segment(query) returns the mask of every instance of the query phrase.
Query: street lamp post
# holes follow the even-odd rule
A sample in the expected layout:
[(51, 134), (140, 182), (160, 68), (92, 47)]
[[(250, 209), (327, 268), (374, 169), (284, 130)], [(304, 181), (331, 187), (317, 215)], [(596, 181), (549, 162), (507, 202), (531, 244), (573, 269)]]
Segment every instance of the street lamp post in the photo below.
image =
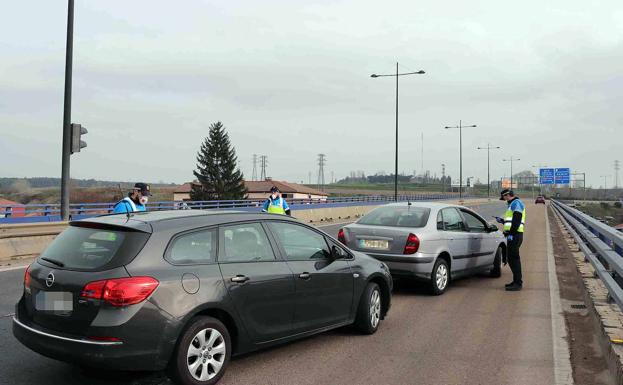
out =
[(396, 64), (396, 74), (381, 74), (383, 75), (373, 74), (371, 76), (372, 78), (385, 77), (396, 77), (396, 113), (395, 122), (396, 126), (395, 131), (395, 160), (394, 191), (394, 200), (397, 201), (398, 197), (398, 80), (399, 76), (403, 76), (417, 74), (423, 74), (426, 72), (422, 70), (416, 72), (400, 73), (398, 67), (398, 61)]
[(462, 128), (466, 127), (467, 128), (473, 127), (477, 127), (477, 125), (473, 125), (463, 126), (462, 124), (462, 120), (460, 120), (458, 126), (445, 126), (444, 128), (446, 129), (457, 128), (459, 129), (460, 149), (460, 166), (459, 187), (459, 198), (462, 199), (462, 145)]
[(488, 176), (487, 180), (488, 184), (487, 191), (487, 197), (490, 198), (490, 150), (493, 149), (500, 149), (500, 146), (496, 146), (492, 147), (489, 142), (486, 147), (477, 147), (477, 149), (486, 149), (487, 151), (487, 174)]
[(513, 189), (513, 162), (521, 160), (520, 158), (515, 158), (512, 156), (508, 159), (503, 159), (504, 162), (509, 161), (510, 163), (510, 173), (511, 171), (510, 178), (510, 189)]

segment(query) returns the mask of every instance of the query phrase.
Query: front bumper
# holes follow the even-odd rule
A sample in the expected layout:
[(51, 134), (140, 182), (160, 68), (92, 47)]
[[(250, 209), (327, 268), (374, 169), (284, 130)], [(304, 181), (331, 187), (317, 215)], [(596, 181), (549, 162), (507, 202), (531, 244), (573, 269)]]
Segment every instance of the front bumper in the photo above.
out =
[(430, 279), (432, 270), (434, 266), (436, 255), (419, 253), (411, 255), (392, 255), (372, 253), (367, 253), (367, 255), (383, 262), (388, 266), (392, 276), (404, 276), (423, 279)]

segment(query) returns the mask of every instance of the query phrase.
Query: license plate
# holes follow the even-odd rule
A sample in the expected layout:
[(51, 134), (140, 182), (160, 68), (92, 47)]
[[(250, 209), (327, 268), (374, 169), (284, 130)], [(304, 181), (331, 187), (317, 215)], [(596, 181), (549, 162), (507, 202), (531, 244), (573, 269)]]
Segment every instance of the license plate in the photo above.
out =
[(39, 291), (35, 297), (35, 309), (38, 311), (61, 312), (69, 312), (73, 311), (73, 296), (71, 292), (53, 292)]
[(364, 239), (366, 240), (360, 240), (360, 247), (371, 249), (381, 249), (385, 250), (389, 249), (389, 242), (386, 240), (370, 240)]

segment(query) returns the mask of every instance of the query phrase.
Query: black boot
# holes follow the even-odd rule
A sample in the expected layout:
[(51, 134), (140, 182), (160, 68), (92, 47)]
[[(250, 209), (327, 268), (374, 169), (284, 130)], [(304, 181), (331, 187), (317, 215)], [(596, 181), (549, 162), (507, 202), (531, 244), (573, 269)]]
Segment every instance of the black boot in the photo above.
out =
[(508, 291), (518, 291), (522, 290), (522, 285), (515, 283), (514, 283), (511, 285), (506, 287), (505, 290)]
[(497, 278), (501, 277), (501, 271), (496, 269), (491, 269), (489, 273), (489, 277), (493, 278)]
[(514, 285), (515, 284), (514, 280), (513, 282), (511, 282), (507, 284), (505, 284), (505, 286), (506, 288)]

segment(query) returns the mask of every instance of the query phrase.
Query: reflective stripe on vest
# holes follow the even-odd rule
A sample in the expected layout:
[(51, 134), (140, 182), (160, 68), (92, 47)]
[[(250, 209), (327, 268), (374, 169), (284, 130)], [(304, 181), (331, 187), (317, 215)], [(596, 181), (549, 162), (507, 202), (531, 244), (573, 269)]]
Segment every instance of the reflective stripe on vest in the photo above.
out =
[(272, 200), (271, 200), (268, 207), (267, 212), (269, 213), (280, 214), (285, 215), (286, 213), (283, 207), (283, 198), (279, 198), (278, 204), (273, 204), (276, 202)]
[[(506, 212), (505, 211), (503, 231), (510, 231), (512, 225), (513, 211), (509, 209), (508, 208)], [(521, 233), (525, 232), (524, 231), (524, 227), (526, 216), (526, 211), (524, 206), (524, 210), (522, 212), (522, 218), (520, 226), (519, 226), (517, 231)]]

